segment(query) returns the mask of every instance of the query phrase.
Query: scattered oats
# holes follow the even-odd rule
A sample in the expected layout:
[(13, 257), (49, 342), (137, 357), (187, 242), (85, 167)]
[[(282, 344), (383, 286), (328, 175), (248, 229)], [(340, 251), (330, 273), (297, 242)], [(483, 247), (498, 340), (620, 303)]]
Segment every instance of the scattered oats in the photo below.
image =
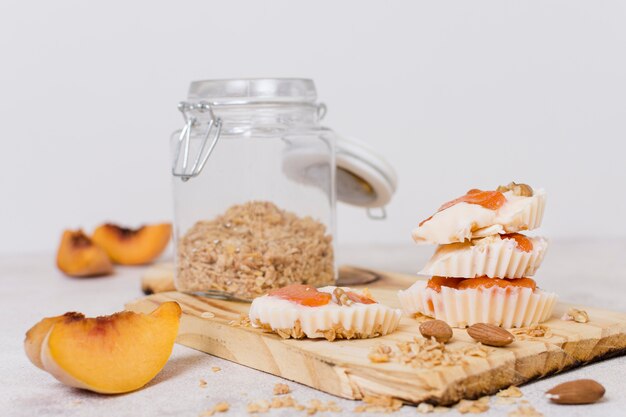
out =
[(522, 391), (517, 387), (515, 386), (511, 386), (503, 390), (501, 390), (495, 395), (498, 397), (509, 398), (511, 397), (515, 398), (519, 398), (523, 396), (523, 395)]
[(199, 382), (199, 387), (204, 388), (207, 386), (207, 381), (203, 379), (200, 379)]
[(218, 412), (225, 412), (229, 410), (229, 404), (226, 402), (220, 402), (215, 405), (214, 410)]
[(273, 390), (274, 395), (282, 395), (290, 393), (291, 391), (290, 387), (286, 384), (280, 383), (276, 383)]
[(334, 280), (334, 255), (332, 238), (324, 224), (308, 216), (302, 217), (281, 209), (271, 202), (251, 201), (230, 207), (222, 214), (213, 219), (196, 222), (179, 240), (177, 251), (177, 283), (180, 290), (189, 292), (213, 290), (233, 294), (242, 299), (252, 299), (266, 293), (270, 290), (295, 283), (306, 283), (316, 287), (333, 284)]
[(271, 408), (293, 408), (297, 406), (298, 405), (292, 396), (287, 395), (287, 396), (278, 397), (274, 397), (271, 402)]
[(517, 398), (509, 397), (497, 397), (496, 400), (496, 404), (499, 405), (509, 405), (517, 403), (518, 399)]
[(511, 333), (521, 340), (529, 338), (542, 338), (540, 337), (548, 338), (552, 337), (552, 331), (548, 326), (539, 324), (533, 324), (532, 326), (515, 329), (511, 329)]
[(354, 412), (360, 413), (363, 412), (382, 412), (389, 413), (398, 411), (402, 406), (403, 404), (401, 400), (388, 396), (373, 396), (365, 395), (363, 398), (363, 402), (366, 404), (355, 406)]
[(433, 338), (429, 339), (415, 337), (412, 341), (400, 342), (396, 343), (396, 350), (386, 345), (378, 345), (371, 350), (368, 356), (371, 362), (377, 363), (393, 361), (407, 364), (416, 368), (432, 368), (436, 366), (451, 366), (465, 364), (469, 358), (474, 357), (486, 358), (493, 349), (484, 346), (479, 343), (473, 343), (460, 349), (452, 350), (442, 343), (438, 342)]
[(260, 400), (248, 404), (247, 409), (248, 413), (263, 413), (267, 412), (271, 408), (271, 404), (268, 401), (264, 400)]
[(473, 345), (467, 347), (462, 351), (465, 355), (473, 357), (486, 358), (494, 349), (485, 346), (478, 342)]
[(507, 415), (510, 417), (543, 417), (543, 414), (536, 410), (535, 408), (528, 404), (521, 404), (518, 408), (512, 411)]
[(472, 401), (470, 400), (461, 400), (456, 408), (460, 413), (464, 414), (469, 413), (476, 414), (484, 412), (489, 410), (489, 402), (490, 398), (488, 396), (484, 396), (477, 400)]
[(433, 412), (435, 407), (431, 404), (430, 404), (423, 402), (416, 407), (416, 411), (423, 414), (430, 413), (432, 413)]
[(220, 369), (222, 368), (218, 367), (215, 366), (211, 368), (212, 372), (216, 373), (222, 370)]
[(202, 318), (211, 318), (215, 317), (215, 314), (211, 312), (204, 312), (199, 316)]
[(589, 320), (588, 313), (584, 310), (579, 310), (574, 308), (570, 308), (561, 318), (563, 320), (570, 321), (574, 321), (580, 323), (585, 323), (589, 322)]
[[(265, 413), (271, 409), (292, 408), (298, 411), (306, 411), (308, 415), (312, 415), (318, 412), (323, 412), (327, 411), (338, 412), (342, 411), (340, 407), (333, 401), (329, 401), (325, 403), (316, 399), (310, 400), (307, 406), (297, 403), (291, 395), (274, 396), (270, 402), (263, 400), (258, 401), (248, 404), (247, 409), (248, 413)], [(276, 384), (280, 386), (285, 384)]]
[(230, 321), (229, 324), (230, 325), (234, 327), (251, 327), (249, 316), (244, 314), (241, 314), (238, 318), (238, 319)]
[(376, 363), (382, 363), (389, 362), (390, 358), (389, 355), (393, 352), (389, 346), (382, 344), (380, 344), (374, 347), (368, 356), (371, 362)]
[(208, 417), (212, 416), (217, 412), (223, 413), (224, 412), (228, 411), (230, 406), (227, 402), (219, 402), (211, 409), (205, 411), (200, 414), (199, 417)]
[(305, 409), (308, 415), (313, 415), (319, 412), (324, 412), (328, 411), (335, 412), (340, 412), (343, 410), (333, 401), (329, 401), (326, 403), (316, 399), (311, 399)]

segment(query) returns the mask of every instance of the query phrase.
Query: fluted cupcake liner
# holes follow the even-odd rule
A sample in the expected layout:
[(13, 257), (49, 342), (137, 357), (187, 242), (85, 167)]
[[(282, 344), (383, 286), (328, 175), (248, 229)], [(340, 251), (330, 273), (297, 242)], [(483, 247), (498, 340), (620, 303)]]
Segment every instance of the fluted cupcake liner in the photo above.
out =
[(450, 287), (441, 287), (440, 293), (427, 286), (427, 281), (418, 281), (406, 290), (400, 290), (398, 296), (404, 313), (409, 316), (419, 313), (445, 321), (452, 327), (465, 327), (477, 323), (489, 323), (507, 328), (528, 326), (546, 321), (551, 316), (557, 297), (555, 293), (549, 293), (536, 289), (517, 287), (502, 288), (498, 287), (458, 290)]
[(462, 243), (457, 243), (439, 246), (434, 254), (422, 270), (417, 274), (433, 276), (472, 278), (484, 276), (492, 278), (520, 278), (534, 275), (543, 260), (548, 244), (546, 239), (541, 237), (528, 237), (534, 247), (531, 251), (526, 252), (517, 247), (516, 241), (497, 235)]

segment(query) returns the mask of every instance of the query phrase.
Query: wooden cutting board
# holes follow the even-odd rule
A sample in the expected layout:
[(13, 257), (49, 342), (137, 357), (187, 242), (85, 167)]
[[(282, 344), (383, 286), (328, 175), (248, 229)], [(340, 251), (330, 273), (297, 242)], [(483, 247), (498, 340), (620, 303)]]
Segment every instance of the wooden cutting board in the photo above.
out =
[[(244, 365), (279, 376), (347, 399), (360, 399), (367, 395), (386, 395), (398, 398), (408, 403), (427, 402), (444, 405), (493, 393), (512, 385), (518, 385), (553, 373), (626, 352), (626, 314), (581, 306), (558, 303), (551, 320), (545, 323), (553, 332), (550, 338), (518, 338), (514, 343), (504, 348), (494, 348), (486, 358), (468, 357), (466, 363), (454, 366), (416, 367), (398, 362), (372, 363), (368, 358), (371, 349), (381, 343), (394, 346), (397, 342), (410, 341), (419, 336), (418, 323), (415, 319), (403, 318), (397, 331), (390, 335), (374, 339), (333, 341), (282, 339), (278, 336), (254, 328), (234, 326), (230, 323), (248, 312), (249, 304), (198, 297), (176, 292), (162, 292), (127, 303), (127, 309), (148, 313), (161, 303), (176, 300), (184, 310), (177, 343)], [(396, 295), (398, 289), (407, 287), (417, 279), (413, 276), (379, 272), (382, 278), (368, 287), (376, 299), (390, 306), (399, 307)], [(446, 345), (446, 349), (461, 349), (475, 343), (463, 329), (455, 329), (452, 341)], [(588, 312), (591, 321), (583, 324), (559, 319), (571, 306)]]

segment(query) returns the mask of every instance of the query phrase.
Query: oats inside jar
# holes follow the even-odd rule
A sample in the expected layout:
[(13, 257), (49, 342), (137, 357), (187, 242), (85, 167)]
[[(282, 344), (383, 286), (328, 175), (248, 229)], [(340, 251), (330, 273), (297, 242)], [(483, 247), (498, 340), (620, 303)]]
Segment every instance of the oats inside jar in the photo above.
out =
[(310, 217), (302, 217), (279, 208), (271, 202), (251, 201), (244, 204), (231, 206), (224, 214), (212, 220), (196, 222), (179, 240), (177, 255), (177, 290), (189, 292), (218, 292), (242, 299), (250, 300), (271, 290), (295, 283), (323, 286), (335, 283), (332, 238), (322, 223)]

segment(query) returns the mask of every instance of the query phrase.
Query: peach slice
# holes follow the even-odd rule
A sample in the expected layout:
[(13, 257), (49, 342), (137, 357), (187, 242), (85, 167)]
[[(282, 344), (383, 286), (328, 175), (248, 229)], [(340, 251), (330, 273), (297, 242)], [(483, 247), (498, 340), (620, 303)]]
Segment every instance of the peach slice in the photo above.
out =
[(66, 318), (84, 318), (84, 315), (80, 313), (70, 312), (63, 315), (47, 318), (45, 318), (27, 331), (24, 345), (27, 356), (32, 363), (41, 369), (45, 371), (41, 358), (41, 349), (44, 340), (52, 327), (58, 322)]
[(151, 225), (142, 226), (138, 229), (133, 229), (125, 228), (112, 224), (105, 224), (98, 227), (94, 232), (92, 238), (94, 242), (105, 250), (113, 262), (124, 265), (140, 265), (150, 263), (160, 255), (166, 248), (170, 240), (172, 230), (171, 225), (167, 223)]
[(95, 245), (93, 241), (84, 234), (82, 230), (65, 230), (62, 236), (56, 259), (58, 268), (67, 275), (77, 277), (86, 277), (106, 275), (113, 271), (113, 267), (108, 255), (103, 249)]
[(82, 314), (72, 313), (43, 320), (27, 332), (25, 344), (27, 354), (34, 364), (43, 368), (64, 384), (105, 394), (114, 394), (134, 391), (144, 386), (161, 371), (171, 354), (178, 331), (181, 312), (180, 306), (175, 302), (165, 302), (150, 314), (137, 313), (125, 311), (108, 316), (93, 318), (85, 318)]

